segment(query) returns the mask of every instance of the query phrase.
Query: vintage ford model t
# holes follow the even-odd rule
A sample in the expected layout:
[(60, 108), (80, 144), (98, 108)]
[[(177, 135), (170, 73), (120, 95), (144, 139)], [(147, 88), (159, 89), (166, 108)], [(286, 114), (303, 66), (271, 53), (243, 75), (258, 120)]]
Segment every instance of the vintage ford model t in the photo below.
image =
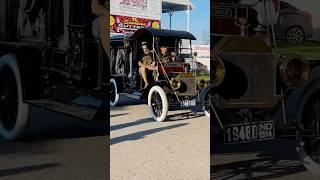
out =
[[(111, 51), (110, 58), (112, 62), (110, 80), (110, 106), (116, 106), (119, 100), (120, 95), (126, 96), (137, 100), (148, 99), (148, 105), (153, 119), (157, 121), (162, 121), (166, 120), (168, 110), (176, 108), (189, 108), (197, 104), (198, 91), (206, 86), (205, 80), (198, 80), (195, 76), (195, 72), (191, 70), (188, 61), (193, 61), (192, 56), (191, 41), (196, 39), (193, 35), (187, 32), (182, 31), (164, 30), (145, 28), (137, 30), (134, 34), (123, 35), (111, 37), (110, 44)], [(139, 66), (138, 62), (143, 58), (143, 50), (141, 47), (142, 42), (148, 44), (151, 55), (153, 67), (147, 71), (148, 86), (144, 87), (143, 79), (139, 70)], [(168, 50), (170, 57), (168, 61), (164, 62), (160, 59), (162, 55), (160, 51), (160, 46), (165, 46)], [(182, 40), (188, 41), (189, 45), (185, 45)]]
[(108, 73), (107, 64), (107, 56), (104, 52), (99, 39), (94, 37), (91, 32), (91, 26), (96, 16), (91, 13), (91, 1), (85, 0), (0, 0), (0, 98), (0, 135), (7, 140), (14, 140), (22, 136), (29, 124), (30, 109), (32, 105), (56, 112), (61, 113), (86, 120), (92, 120), (107, 121), (107, 77)]
[[(279, 2), (266, 0), (262, 1), (240, 1), (236, 0), (224, 1), (216, 0), (212, 8), (211, 25), (216, 26), (215, 21), (224, 25), (219, 29), (213, 27), (212, 37), (215, 42), (212, 54), (211, 83), (205, 96), (210, 96), (210, 100), (204, 103), (206, 108), (212, 119), (211, 126), (212, 139), (224, 136), (224, 144), (228, 145), (273, 139), (277, 137), (290, 137), (297, 140), (297, 149), (307, 169), (315, 173), (319, 173), (320, 161), (320, 145), (319, 141), (320, 133), (320, 61), (306, 58), (293, 54), (277, 54), (272, 26), (277, 20), (277, 6)], [(237, 31), (230, 31), (233, 27)], [(227, 29), (225, 35), (223, 29)], [(255, 20), (251, 21), (253, 15)], [(269, 33), (270, 36), (264, 35)]]

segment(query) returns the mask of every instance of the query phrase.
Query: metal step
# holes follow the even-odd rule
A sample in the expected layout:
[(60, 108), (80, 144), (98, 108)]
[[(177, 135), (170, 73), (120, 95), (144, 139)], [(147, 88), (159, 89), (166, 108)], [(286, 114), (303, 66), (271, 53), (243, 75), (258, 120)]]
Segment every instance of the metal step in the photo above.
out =
[(138, 100), (140, 100), (141, 96), (141, 92), (140, 94), (138, 92), (131, 94), (121, 93), (120, 95), (127, 97), (131, 99)]
[(35, 100), (25, 101), (25, 102), (38, 107), (49, 110), (54, 112), (61, 113), (67, 115), (85, 120), (94, 120), (95, 114), (96, 116), (97, 109), (96, 109), (85, 107), (74, 105), (65, 104), (58, 102), (46, 99), (41, 99), (43, 100)]

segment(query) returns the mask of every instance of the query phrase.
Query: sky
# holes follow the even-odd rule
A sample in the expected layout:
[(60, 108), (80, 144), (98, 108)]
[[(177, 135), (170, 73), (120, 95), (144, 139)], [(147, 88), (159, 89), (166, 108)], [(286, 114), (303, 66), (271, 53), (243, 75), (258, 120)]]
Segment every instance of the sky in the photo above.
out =
[[(192, 2), (196, 8), (195, 10), (191, 11), (190, 32), (196, 36), (197, 40), (193, 44), (202, 44), (203, 36), (203, 32), (210, 32), (210, 0), (192, 0)], [(320, 0), (283, 0), (293, 5), (302, 10), (310, 12), (312, 16), (313, 21), (313, 25), (315, 28), (320, 27)], [(187, 17), (186, 12), (177, 12), (173, 15), (172, 22), (172, 29), (177, 30), (183, 30), (187, 31)], [(162, 28), (169, 29), (169, 18), (168, 14), (162, 14)]]
[[(203, 37), (203, 32), (210, 32), (210, 0), (192, 0), (192, 3), (196, 6), (195, 10), (191, 11), (190, 18), (190, 32), (198, 39), (192, 43), (195, 44), (204, 44), (202, 43)], [(187, 16), (186, 12), (175, 12), (172, 18), (172, 29), (177, 30), (182, 30), (187, 31)], [(162, 28), (170, 29), (169, 28), (169, 22), (170, 22), (168, 14), (163, 14), (162, 17)]]

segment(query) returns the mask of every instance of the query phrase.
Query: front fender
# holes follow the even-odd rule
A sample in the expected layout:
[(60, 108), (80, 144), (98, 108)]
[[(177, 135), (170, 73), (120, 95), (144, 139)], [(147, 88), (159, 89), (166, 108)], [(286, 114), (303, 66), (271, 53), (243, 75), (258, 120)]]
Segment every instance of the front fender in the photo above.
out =
[(296, 120), (299, 126), (300, 122), (301, 124), (303, 110), (306, 103), (311, 96), (315, 93), (319, 91), (320, 91), (320, 67), (317, 67), (313, 69), (309, 80), (306, 84), (306, 85), (293, 91), (288, 97), (286, 104), (287, 112), (287, 116), (289, 120)]
[(199, 91), (198, 100), (199, 102), (203, 102), (205, 99), (209, 94), (213, 88), (214, 87), (210, 85), (208, 86), (207, 87), (200, 90)]

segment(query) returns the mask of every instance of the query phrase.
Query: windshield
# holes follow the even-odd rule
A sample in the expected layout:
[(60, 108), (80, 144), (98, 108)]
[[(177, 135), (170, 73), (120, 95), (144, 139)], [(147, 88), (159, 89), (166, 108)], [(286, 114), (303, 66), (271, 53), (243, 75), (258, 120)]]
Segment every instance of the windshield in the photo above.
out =
[(191, 58), (192, 50), (191, 44), (191, 40), (185, 39), (181, 39), (165, 38), (161, 38), (158, 43), (158, 47), (156, 49), (161, 55), (161, 47), (166, 46), (167, 46), (168, 50), (168, 52), (167, 53), (171, 55), (175, 62), (185, 62), (186, 60), (186, 58)]

